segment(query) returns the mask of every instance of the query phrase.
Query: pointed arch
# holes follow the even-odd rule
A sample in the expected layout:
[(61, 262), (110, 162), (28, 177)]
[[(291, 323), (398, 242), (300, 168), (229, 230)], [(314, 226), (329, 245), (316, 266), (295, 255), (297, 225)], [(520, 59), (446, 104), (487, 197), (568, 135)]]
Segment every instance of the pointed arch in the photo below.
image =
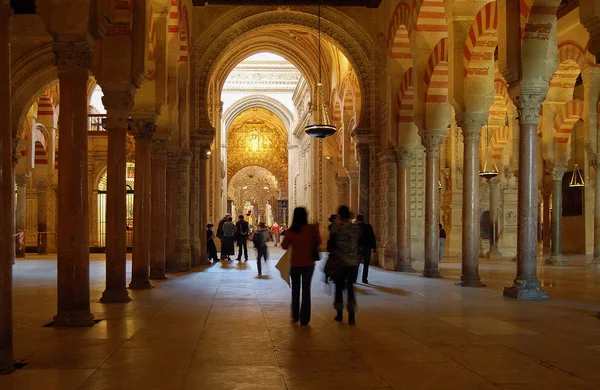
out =
[(580, 74), (587, 66), (585, 51), (577, 42), (571, 41), (563, 41), (558, 46), (557, 56), (558, 68), (555, 73), (554, 73), (550, 82), (550, 88), (565, 88), (570, 89), (574, 88), (576, 81)]
[[(498, 43), (498, 34), (497, 30), (498, 22), (498, 17), (497, 2), (495, 1), (486, 4), (477, 14), (469, 30), (463, 52), (463, 59), (465, 70), (465, 77), (469, 73), (477, 75), (488, 75), (490, 66), (489, 62), (493, 59), (495, 49)], [(477, 63), (483, 62), (482, 65)]]
[(446, 11), (444, 3), (444, 0), (412, 0), (413, 10), (416, 14), (416, 30), (422, 32), (439, 32), (448, 33), (448, 24), (446, 20)]
[(492, 157), (496, 162), (498, 164), (500, 164), (505, 146), (510, 138), (510, 128), (507, 126), (499, 126), (494, 133), (490, 141), (490, 146)]
[(398, 4), (395, 9), (388, 27), (387, 42), (388, 49), (392, 58), (404, 59), (408, 59), (412, 58), (411, 54), (409, 37), (410, 37), (414, 25), (414, 21), (412, 17), (411, 7), (407, 4), (405, 0), (401, 0)]
[(428, 103), (444, 103), (448, 101), (448, 47), (447, 38), (442, 38), (435, 46), (428, 60), (424, 79), (426, 86), (426, 90), (425, 101)]
[(399, 123), (412, 123), (415, 117), (414, 114), (414, 99), (413, 76), (413, 68), (409, 68), (404, 74), (400, 87), (398, 95), (398, 119), (397, 117)]

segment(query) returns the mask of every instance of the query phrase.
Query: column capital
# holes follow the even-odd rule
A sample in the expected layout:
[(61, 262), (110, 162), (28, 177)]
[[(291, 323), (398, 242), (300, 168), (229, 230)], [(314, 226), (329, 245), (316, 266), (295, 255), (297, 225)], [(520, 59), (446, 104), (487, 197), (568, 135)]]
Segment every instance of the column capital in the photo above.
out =
[(409, 168), (413, 159), (415, 158), (415, 154), (414, 151), (409, 148), (407, 148), (399, 147), (396, 153), (398, 155), (396, 156), (398, 165), (401, 168)]
[(499, 187), (500, 183), (500, 179), (498, 176), (490, 179), (489, 180), (490, 188), (494, 189)]
[(427, 154), (439, 154), (441, 146), (445, 140), (445, 136), (446, 130), (430, 130), (420, 134), (422, 144), (425, 148)]
[(141, 140), (151, 140), (156, 130), (156, 123), (143, 120), (133, 120), (133, 135), (136, 141)]
[(350, 180), (348, 176), (338, 176), (336, 177), (336, 181), (338, 188), (338, 190), (343, 190), (343, 189), (348, 187), (349, 183)]
[(190, 162), (191, 164), (192, 157), (192, 153), (189, 151), (182, 151), (179, 157), (178, 166), (189, 166)]
[(167, 169), (170, 170), (175, 170), (177, 167), (179, 159), (179, 153), (175, 151), (171, 150), (169, 150), (167, 154)]
[(515, 105), (517, 108), (519, 115), (519, 120), (521, 124), (537, 125), (539, 121), (542, 102), (546, 99), (546, 94), (536, 90), (534, 91), (523, 91), (519, 99), (515, 100)]
[(358, 183), (359, 175), (359, 171), (347, 171), (348, 176), (350, 184), (351, 183)]
[(127, 111), (127, 115), (129, 115), (129, 111), (132, 109), (134, 101), (135, 89), (133, 86), (126, 86), (121, 89), (114, 88), (111, 86), (106, 86), (103, 90), (102, 102), (107, 111), (112, 110), (120, 110)]
[(15, 180), (17, 187), (27, 187), (28, 184), (31, 176), (31, 173), (15, 173)]
[(153, 139), (152, 142), (152, 156), (153, 158), (157, 156), (164, 157), (166, 158), (168, 151), (169, 142), (167, 140), (161, 139)]
[(377, 156), (381, 164), (395, 164), (397, 160), (397, 154), (395, 150), (393, 149), (389, 149), (378, 153), (378, 155)]
[(208, 129), (200, 129), (190, 135), (190, 142), (197, 142), (201, 146), (210, 146), (215, 139), (216, 135), (216, 131), (213, 127)]
[(489, 118), (488, 113), (484, 112), (465, 112), (457, 115), (456, 117), (458, 126), (460, 126), (464, 139), (478, 140), (481, 132), (481, 128), (487, 123)]
[(568, 168), (568, 165), (565, 163), (553, 163), (552, 166), (551, 170), (552, 178), (553, 181), (562, 181), (564, 175)]
[(55, 63), (59, 71), (87, 70), (90, 69), (92, 60), (92, 49), (90, 43), (83, 41), (71, 42), (55, 41), (53, 45), (53, 49), (55, 56)]
[(40, 191), (45, 191), (50, 189), (54, 186), (53, 185), (49, 180), (45, 179), (40, 179), (36, 180), (36, 188)]
[(198, 155), (199, 159), (203, 159), (206, 160), (209, 158), (210, 146), (202, 145), (201, 145), (198, 150)]
[(357, 129), (359, 128), (352, 130), (350, 135), (354, 141), (357, 145), (363, 144), (367, 144), (367, 145), (372, 141), (371, 134), (370, 130), (364, 129)]

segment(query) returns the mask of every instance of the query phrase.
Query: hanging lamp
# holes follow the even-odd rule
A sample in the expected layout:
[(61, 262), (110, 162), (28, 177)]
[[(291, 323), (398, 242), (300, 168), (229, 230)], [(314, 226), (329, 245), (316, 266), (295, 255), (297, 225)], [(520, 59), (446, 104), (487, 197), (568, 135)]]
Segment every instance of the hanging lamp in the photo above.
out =
[(336, 127), (330, 123), (323, 95), (322, 75), (321, 56), (321, 26), (320, 3), (319, 1), (318, 8), (318, 59), (319, 79), (314, 98), (314, 103), (312, 107), (314, 115), (313, 117), (314, 123), (305, 126), (305, 132), (310, 136), (321, 139), (333, 135), (336, 131)]
[(575, 161), (574, 168), (569, 185), (569, 187), (575, 188), (580, 187), (584, 187), (585, 185), (581, 171), (578, 166), (577, 161), (577, 141), (575, 137), (575, 144), (574, 149)]
[(441, 180), (438, 180), (438, 189), (441, 190), (442, 190), (443, 187), (442, 186)]
[(499, 172), (496, 164), (490, 152), (490, 148), (489, 141), (490, 140), (489, 133), (489, 120), (486, 124), (486, 148), (485, 157), (483, 165), (483, 169), (480, 171), (479, 176), (487, 180), (489, 180), (499, 175)]

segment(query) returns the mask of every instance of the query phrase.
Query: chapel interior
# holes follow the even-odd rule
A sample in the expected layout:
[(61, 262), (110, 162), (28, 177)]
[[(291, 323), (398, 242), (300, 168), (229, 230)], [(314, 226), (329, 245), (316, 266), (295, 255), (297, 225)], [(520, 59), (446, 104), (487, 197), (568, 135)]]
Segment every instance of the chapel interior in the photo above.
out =
[[(600, 227), (600, 0), (0, 0), (0, 389), (530, 389), (597, 389), (600, 384)], [(207, 257), (207, 223), (217, 224), (225, 214), (242, 215), (252, 224), (290, 226), (294, 207), (305, 207), (323, 237), (322, 258), (327, 259), (328, 217), (344, 204), (373, 226), (377, 239), (370, 284), (358, 285), (357, 327), (334, 323), (331, 287), (323, 283), (321, 260), (313, 281), (313, 321), (307, 330), (289, 324), (289, 288), (274, 267), (284, 250), (271, 244), (266, 276), (256, 277), (254, 250), (248, 263), (211, 263)]]

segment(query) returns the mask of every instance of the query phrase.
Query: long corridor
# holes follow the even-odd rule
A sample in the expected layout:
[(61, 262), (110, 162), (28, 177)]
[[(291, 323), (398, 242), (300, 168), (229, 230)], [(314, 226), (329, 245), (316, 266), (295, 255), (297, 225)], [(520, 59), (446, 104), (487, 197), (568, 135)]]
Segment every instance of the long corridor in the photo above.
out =
[[(0, 377), (0, 389), (88, 390), (275, 389), (597, 389), (600, 385), (600, 320), (594, 316), (600, 305), (600, 271), (585, 271), (583, 258), (572, 258), (568, 267), (540, 266), (540, 278), (553, 299), (546, 302), (526, 302), (503, 299), (501, 289), (514, 277), (514, 262), (483, 263), (481, 274), (488, 288), (476, 289), (456, 287), (461, 267), (456, 258), (442, 264), (443, 280), (427, 279), (417, 275), (393, 273), (372, 268), (369, 285), (358, 285), (359, 309), (356, 328), (333, 321), (332, 286), (324, 284), (322, 272), (316, 272), (313, 282), (313, 313), (309, 328), (290, 323), (288, 287), (280, 278), (272, 260), (262, 278), (256, 275), (256, 261), (246, 263), (228, 262), (169, 276), (169, 280), (157, 281), (153, 290), (131, 291), (132, 303), (104, 305), (97, 303), (104, 287), (104, 256), (92, 255), (92, 311), (100, 322), (91, 328), (59, 329), (44, 326), (56, 312), (56, 259), (30, 255), (15, 265), (15, 345), (17, 361), (28, 364), (12, 375)], [(278, 259), (282, 251), (271, 248), (271, 259)]]

